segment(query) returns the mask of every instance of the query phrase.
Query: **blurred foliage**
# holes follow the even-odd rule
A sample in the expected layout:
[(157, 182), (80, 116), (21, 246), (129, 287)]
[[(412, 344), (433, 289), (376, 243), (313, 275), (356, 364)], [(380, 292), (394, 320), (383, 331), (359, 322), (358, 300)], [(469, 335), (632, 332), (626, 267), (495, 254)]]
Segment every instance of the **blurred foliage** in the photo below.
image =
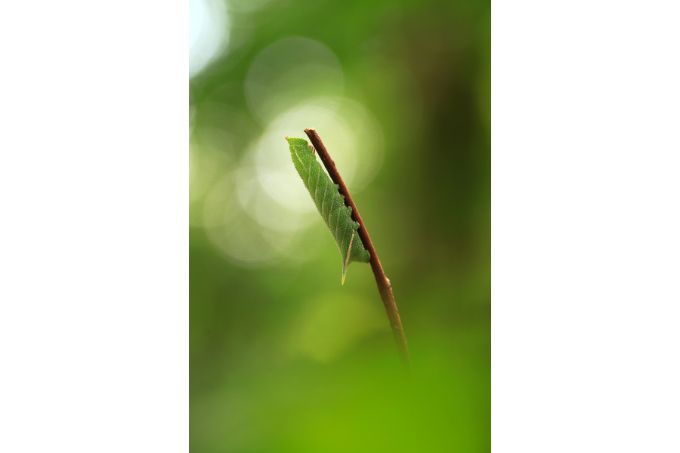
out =
[[(190, 81), (191, 140), (190, 273), (190, 443), (194, 452), (477, 452), (490, 450), (490, 4), (485, 1), (331, 1), (230, 0), (220, 5), (228, 29), (219, 51), (206, 65), (193, 69)], [(393, 285), (413, 358), (410, 374), (403, 371), (369, 266), (357, 266), (340, 287), (337, 248), (292, 165), (284, 135), (302, 136), (304, 127), (316, 127), (348, 183)]]

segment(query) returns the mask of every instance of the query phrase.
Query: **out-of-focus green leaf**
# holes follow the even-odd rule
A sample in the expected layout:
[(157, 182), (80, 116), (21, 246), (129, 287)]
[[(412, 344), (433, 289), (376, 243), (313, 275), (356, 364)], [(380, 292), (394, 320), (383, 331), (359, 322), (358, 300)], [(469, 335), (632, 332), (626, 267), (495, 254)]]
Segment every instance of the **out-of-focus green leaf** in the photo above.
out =
[(339, 248), (342, 258), (342, 283), (344, 283), (348, 266), (352, 261), (369, 262), (370, 254), (365, 248), (357, 232), (359, 224), (352, 219), (352, 209), (345, 205), (344, 198), (340, 193), (337, 185), (333, 183), (328, 175), (321, 167), (315, 156), (314, 151), (305, 139), (295, 138), (287, 138), (294, 165), (308, 190), (322, 217), (332, 234)]

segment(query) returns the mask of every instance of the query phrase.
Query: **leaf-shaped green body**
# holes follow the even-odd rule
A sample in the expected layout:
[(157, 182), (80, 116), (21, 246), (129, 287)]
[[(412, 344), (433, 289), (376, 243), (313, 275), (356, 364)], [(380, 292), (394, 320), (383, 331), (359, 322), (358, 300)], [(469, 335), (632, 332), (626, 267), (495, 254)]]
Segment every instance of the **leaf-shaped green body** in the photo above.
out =
[(332, 234), (339, 248), (342, 258), (342, 283), (344, 283), (348, 266), (351, 261), (370, 262), (370, 253), (365, 248), (357, 232), (359, 225), (351, 217), (352, 209), (345, 205), (344, 198), (340, 193), (337, 186), (322, 168), (316, 158), (313, 150), (305, 139), (295, 138), (287, 138), (294, 165), (308, 190), (322, 217)]

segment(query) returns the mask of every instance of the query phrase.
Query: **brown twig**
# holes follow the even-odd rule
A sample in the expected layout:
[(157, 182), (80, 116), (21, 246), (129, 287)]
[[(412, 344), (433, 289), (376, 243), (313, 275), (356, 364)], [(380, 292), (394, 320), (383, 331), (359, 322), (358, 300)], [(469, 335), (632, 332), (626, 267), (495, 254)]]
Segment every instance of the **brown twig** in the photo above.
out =
[(326, 148), (318, 134), (314, 129), (304, 129), (313, 145), (333, 182), (339, 186), (340, 193), (344, 196), (345, 202), (352, 210), (352, 217), (359, 224), (358, 233), (364, 245), (370, 254), (370, 263), (387, 315), (389, 319), (396, 342), (403, 360), (408, 364), (409, 356), (407, 344), (397, 305), (393, 293), (391, 283), (384, 271), (375, 248), (364, 223), (345, 183), (344, 182)]

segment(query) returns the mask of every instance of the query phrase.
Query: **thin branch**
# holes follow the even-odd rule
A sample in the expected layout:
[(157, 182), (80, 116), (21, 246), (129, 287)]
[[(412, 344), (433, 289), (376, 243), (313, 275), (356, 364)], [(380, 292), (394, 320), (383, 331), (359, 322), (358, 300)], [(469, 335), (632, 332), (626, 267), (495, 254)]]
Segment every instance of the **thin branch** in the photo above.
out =
[(364, 245), (370, 254), (370, 263), (382, 301), (389, 319), (396, 342), (403, 360), (408, 364), (409, 358), (408, 346), (390, 281), (384, 271), (375, 248), (365, 225), (345, 183), (344, 182), (326, 148), (318, 134), (314, 129), (304, 129), (313, 145), (333, 182), (339, 186), (340, 193), (344, 196), (345, 202), (352, 210), (352, 217), (359, 224), (358, 233)]

